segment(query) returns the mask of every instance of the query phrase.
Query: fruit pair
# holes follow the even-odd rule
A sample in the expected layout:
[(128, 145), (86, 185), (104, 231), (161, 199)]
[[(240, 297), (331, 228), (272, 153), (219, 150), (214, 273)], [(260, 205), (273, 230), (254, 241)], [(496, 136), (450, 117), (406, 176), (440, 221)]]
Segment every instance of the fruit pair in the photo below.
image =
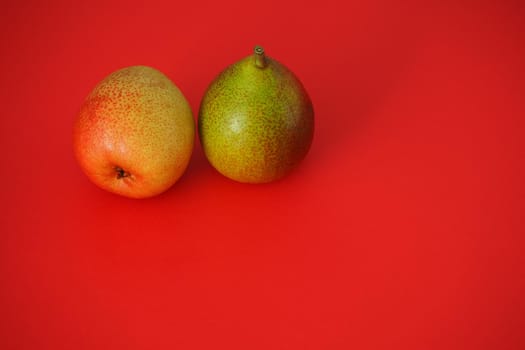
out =
[[(113, 72), (96, 86), (84, 103), (74, 125), (74, 149), (77, 160), (85, 173), (97, 186), (114, 193), (135, 198), (151, 197), (167, 190), (181, 177), (189, 162), (194, 144), (195, 126), (190, 106), (181, 92), (164, 74), (152, 68), (143, 66), (133, 66)], [(205, 155), (214, 168), (227, 177), (240, 182), (255, 183), (270, 182), (286, 175), (304, 158), (312, 142), (314, 124), (312, 104), (303, 86), (293, 73), (277, 61), (265, 56), (262, 48), (257, 46), (253, 54), (226, 68), (209, 86), (202, 101), (199, 116), (199, 134)]]

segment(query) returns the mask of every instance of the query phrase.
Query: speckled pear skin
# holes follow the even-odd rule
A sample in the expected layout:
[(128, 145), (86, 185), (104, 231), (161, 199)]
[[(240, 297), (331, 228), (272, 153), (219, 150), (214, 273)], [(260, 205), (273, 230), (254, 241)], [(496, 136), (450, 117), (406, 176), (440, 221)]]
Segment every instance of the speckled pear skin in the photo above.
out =
[(179, 89), (162, 73), (154, 68), (143, 66), (132, 66), (114, 72), (101, 81), (87, 97), (74, 124), (73, 137), (74, 152), (80, 166), (89, 179), (103, 189), (121, 195), (134, 198), (144, 198), (153, 196), (163, 192), (172, 186), (184, 172), (189, 162), (193, 148), (195, 133), (195, 124), (189, 104)]
[(274, 59), (264, 56), (265, 66), (261, 68), (256, 65), (256, 54), (249, 56), (230, 66), (220, 73), (208, 88), (202, 101), (199, 114), (199, 134), (205, 155), (213, 167), (226, 177), (244, 183), (266, 183), (282, 178), (293, 170), (306, 155), (312, 143), (314, 128), (314, 113), (312, 103), (304, 87), (295, 75), (286, 67)]

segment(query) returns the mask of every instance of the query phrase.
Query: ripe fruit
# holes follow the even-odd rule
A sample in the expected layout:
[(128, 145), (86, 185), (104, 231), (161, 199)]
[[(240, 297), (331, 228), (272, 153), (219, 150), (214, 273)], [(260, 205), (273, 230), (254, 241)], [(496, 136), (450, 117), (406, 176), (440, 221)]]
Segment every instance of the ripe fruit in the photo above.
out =
[(189, 104), (178, 88), (163, 74), (154, 68), (143, 66), (133, 66), (116, 71), (101, 81), (87, 97), (74, 124), (74, 150), (76, 158), (82, 169), (92, 182), (105, 190), (128, 197), (141, 198), (154, 196), (166, 190), (176, 182), (186, 169), (193, 149), (195, 130), (194, 120)]
[(210, 85), (202, 101), (199, 116), (199, 134), (205, 155), (214, 168), (227, 177), (240, 182), (255, 183), (269, 182), (281, 178), (290, 172), (306, 155), (312, 142), (314, 126), (314, 114), (311, 101), (302, 84), (292, 72), (275, 60), (265, 56), (262, 47), (256, 46), (253, 54), (226, 68)]

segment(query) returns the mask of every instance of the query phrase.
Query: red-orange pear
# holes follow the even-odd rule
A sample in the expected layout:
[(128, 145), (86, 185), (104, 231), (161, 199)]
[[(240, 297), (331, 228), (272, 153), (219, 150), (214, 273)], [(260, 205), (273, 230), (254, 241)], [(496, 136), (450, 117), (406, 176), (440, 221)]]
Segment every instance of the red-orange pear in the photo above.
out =
[(162, 73), (154, 68), (143, 66), (132, 66), (114, 72), (101, 81), (87, 97), (74, 124), (73, 138), (74, 152), (80, 166), (91, 181), (103, 189), (121, 195), (134, 198), (150, 197), (161, 193), (168, 189), (181, 177), (189, 162), (194, 144), (195, 124), (189, 104), (179, 89)]

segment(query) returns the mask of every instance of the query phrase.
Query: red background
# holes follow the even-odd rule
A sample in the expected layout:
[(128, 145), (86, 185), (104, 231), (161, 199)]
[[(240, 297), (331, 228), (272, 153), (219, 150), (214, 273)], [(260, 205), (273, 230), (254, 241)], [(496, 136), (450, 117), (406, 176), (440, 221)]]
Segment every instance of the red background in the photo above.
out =
[[(140, 2), (76, 1), (3, 2), (1, 16), (1, 84), (0, 349), (525, 349), (524, 165), (525, 95), (525, 11), (523, 1), (320, 1), (309, 5), (300, 1), (227, 1), (152, 1)], [(280, 182), (258, 186), (235, 183), (213, 171), (198, 145), (186, 173), (171, 190), (150, 200), (132, 200), (106, 193), (91, 184), (76, 165), (72, 151), (72, 123), (83, 100), (98, 81), (120, 67), (139, 64), (151, 65), (166, 73), (184, 92), (196, 116), (201, 97), (214, 76), (228, 64), (250, 54), (255, 43), (296, 72), (311, 95), (316, 113), (316, 133), (311, 151), (298, 170)]]

